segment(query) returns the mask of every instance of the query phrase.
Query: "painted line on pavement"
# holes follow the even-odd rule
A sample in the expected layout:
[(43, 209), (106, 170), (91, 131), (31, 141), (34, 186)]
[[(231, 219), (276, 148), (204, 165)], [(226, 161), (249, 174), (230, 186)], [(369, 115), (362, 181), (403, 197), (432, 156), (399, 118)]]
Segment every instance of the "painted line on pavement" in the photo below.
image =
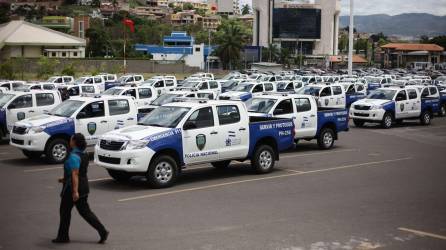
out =
[(108, 180), (112, 180), (114, 179), (110, 177), (106, 177), (104, 178), (90, 179), (89, 182), (96, 182)]
[(401, 227), (397, 229), (399, 230), (412, 233), (417, 235), (430, 237), (433, 238), (444, 240), (446, 240), (446, 236), (436, 234), (412, 229)]
[(259, 178), (255, 178), (246, 180), (235, 181), (216, 184), (199, 187), (177, 190), (139, 196), (120, 199), (119, 198), (118, 202), (123, 202), (151, 198), (181, 193), (195, 191), (203, 190), (232, 185), (237, 184), (253, 182), (267, 180), (275, 179), (293, 176), (324, 172), (346, 169), (351, 168), (355, 168), (381, 164), (395, 162), (409, 160), (413, 157), (405, 157), (407, 158), (402, 158), (362, 163), (335, 167), (317, 170), (308, 171), (302, 172), (298, 172), (287, 174)]

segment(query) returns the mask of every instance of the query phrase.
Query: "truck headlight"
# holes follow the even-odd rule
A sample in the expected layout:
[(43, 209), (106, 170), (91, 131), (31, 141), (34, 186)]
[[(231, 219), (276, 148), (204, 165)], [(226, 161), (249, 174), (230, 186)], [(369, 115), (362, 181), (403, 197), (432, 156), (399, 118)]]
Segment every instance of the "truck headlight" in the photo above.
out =
[(126, 146), (126, 149), (130, 150), (135, 149), (141, 149), (147, 146), (148, 142), (149, 141), (141, 140), (132, 140), (128, 141), (128, 142)]
[(371, 108), (371, 110), (378, 110), (384, 108), (380, 105), (372, 105)]
[(31, 134), (36, 134), (40, 133), (44, 131), (44, 127), (38, 126), (34, 127), (32, 127), (28, 129), (28, 133)]

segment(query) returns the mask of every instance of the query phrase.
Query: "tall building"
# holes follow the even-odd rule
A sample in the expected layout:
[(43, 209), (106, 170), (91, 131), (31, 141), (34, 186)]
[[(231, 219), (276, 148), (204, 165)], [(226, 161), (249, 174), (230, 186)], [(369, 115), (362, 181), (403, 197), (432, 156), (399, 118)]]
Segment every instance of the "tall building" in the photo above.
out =
[(293, 1), (277, 0), (255, 0), (253, 3), (254, 22), (253, 27), (253, 45), (268, 47), (271, 43), (283, 48), (287, 48), (291, 51), (301, 51), (305, 55), (317, 55), (321, 56), (330, 55), (337, 55), (340, 6), (340, 0), (297, 0)]
[[(208, 0), (209, 3), (217, 8), (217, 14), (224, 15), (230, 15), (228, 16), (235, 15), (240, 15), (240, 1), (238, 0)], [(257, 0), (253, 1), (254, 2)]]

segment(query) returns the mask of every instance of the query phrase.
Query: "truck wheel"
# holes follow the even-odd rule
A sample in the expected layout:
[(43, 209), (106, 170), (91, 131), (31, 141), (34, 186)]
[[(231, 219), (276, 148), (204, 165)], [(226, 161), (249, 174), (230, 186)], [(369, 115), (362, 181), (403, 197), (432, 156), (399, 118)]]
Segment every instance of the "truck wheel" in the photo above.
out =
[(393, 116), (389, 113), (385, 113), (383, 117), (383, 119), (381, 123), (382, 128), (387, 129), (391, 128), (393, 123)]
[(68, 155), (68, 142), (65, 140), (61, 138), (57, 138), (49, 142), (46, 148), (45, 153), (47, 161), (52, 164), (58, 164), (62, 163), (67, 159)]
[(353, 119), (353, 122), (355, 126), (361, 128), (359, 127), (363, 127), (365, 123), (365, 121), (356, 119)]
[(106, 171), (108, 172), (108, 173), (115, 181), (120, 182), (127, 182), (132, 176), (132, 175), (128, 173), (123, 171), (111, 170), (110, 169)]
[(431, 121), (431, 117), (432, 119), (430, 112), (426, 111), (425, 111), (421, 114), (420, 118), (421, 124), (424, 125), (430, 125)]
[(42, 153), (42, 152), (35, 151), (23, 150), (22, 151), (23, 153), (27, 158), (32, 159), (37, 159), (41, 157)]
[(440, 110), (438, 115), (441, 117), (442, 117), (446, 116), (446, 104), (442, 105), (441, 104)]
[(171, 157), (167, 155), (160, 155), (152, 161), (146, 174), (147, 181), (150, 186), (154, 188), (164, 188), (172, 186), (175, 182), (178, 174), (178, 167), (176, 161)]
[(211, 163), (212, 166), (217, 169), (224, 169), (228, 167), (229, 167), (231, 161), (218, 161), (220, 162), (215, 162)]
[(251, 165), (254, 170), (259, 174), (261, 174), (268, 173), (272, 171), (275, 164), (275, 156), (274, 151), (271, 146), (265, 145), (261, 145), (256, 148), (256, 149), (252, 159), (251, 160)]
[(335, 136), (334, 131), (330, 128), (323, 128), (319, 135), (318, 140), (318, 145), (320, 149), (322, 149), (326, 150), (332, 148), (332, 147), (334, 144)]

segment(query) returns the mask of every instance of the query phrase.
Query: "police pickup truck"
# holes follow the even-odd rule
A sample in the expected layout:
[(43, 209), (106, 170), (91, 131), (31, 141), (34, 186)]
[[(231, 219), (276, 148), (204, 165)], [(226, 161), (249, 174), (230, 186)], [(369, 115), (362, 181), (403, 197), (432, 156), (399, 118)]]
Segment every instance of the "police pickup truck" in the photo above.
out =
[(61, 97), (58, 91), (44, 90), (45, 91), (33, 90), (34, 91), (21, 92), (12, 91), (0, 94), (0, 139), (5, 137), (13, 127), (14, 123), (23, 119), (43, 114), (51, 110), (62, 102)]
[(259, 83), (255, 82), (245, 82), (240, 84), (234, 88), (230, 91), (224, 93), (219, 96), (220, 101), (221, 100), (231, 100), (240, 101), (244, 102), (250, 99), (254, 96), (260, 95), (264, 93), (265, 92), (275, 92), (276, 90), (276, 86), (271, 82), (263, 82)]
[(389, 87), (387, 88), (380, 88), (370, 93), (366, 98), (353, 103), (350, 109), (350, 116), (357, 127), (362, 127), (367, 122), (376, 123), (380, 123), (383, 128), (391, 128), (394, 122), (401, 123), (407, 119), (419, 119), (423, 125), (429, 125), (433, 117), (433, 114), (439, 112), (440, 104), (440, 100), (437, 98), (423, 98), (416, 87)]
[(310, 95), (314, 96), (317, 102), (319, 107), (326, 108), (346, 108), (346, 97), (345, 90), (343, 86), (338, 84), (310, 84), (296, 92), (297, 94)]
[(250, 121), (245, 105), (241, 102), (225, 101), (214, 101), (194, 100), (196, 101), (176, 102), (161, 106), (148, 115), (136, 126), (126, 127), (103, 135), (95, 148), (95, 163), (107, 169), (111, 177), (119, 181), (124, 181), (135, 175), (145, 175), (149, 184), (153, 187), (161, 188), (173, 185), (184, 166), (191, 164), (211, 163), (216, 168), (227, 168), (232, 160), (242, 161), (250, 158), (252, 167), (258, 173), (267, 173), (272, 170), (280, 152), (294, 146), (293, 140), (294, 125), (291, 119), (259, 118)]
[(334, 145), (334, 141), (338, 139), (338, 132), (349, 131), (348, 120), (348, 110), (344, 108), (336, 109), (322, 108), (318, 107), (316, 99), (310, 95), (286, 94), (266, 94), (261, 96), (255, 97), (245, 103), (251, 117), (266, 117), (289, 118), (293, 120), (295, 127), (294, 133), (296, 142), (301, 139), (308, 140), (316, 139), (321, 149), (330, 149)]
[(65, 101), (53, 109), (50, 113), (26, 119), (15, 123), (10, 136), (10, 144), (21, 149), (25, 155), (30, 158), (36, 158), (44, 154), (50, 163), (60, 163), (64, 161), (68, 154), (68, 142), (70, 137), (75, 133), (81, 133), (85, 135), (87, 140), (87, 145), (94, 145), (98, 137), (105, 133), (125, 126), (137, 124), (137, 109), (132, 97), (120, 96), (96, 96), (94, 97), (74, 97)]
[(151, 103), (153, 101), (159, 96), (158, 93), (154, 87), (150, 87), (148, 86), (146, 87), (115, 87), (107, 90), (102, 94), (105, 95), (114, 95), (118, 96), (120, 95), (133, 97), (138, 108), (139, 109), (143, 109), (148, 107)]

